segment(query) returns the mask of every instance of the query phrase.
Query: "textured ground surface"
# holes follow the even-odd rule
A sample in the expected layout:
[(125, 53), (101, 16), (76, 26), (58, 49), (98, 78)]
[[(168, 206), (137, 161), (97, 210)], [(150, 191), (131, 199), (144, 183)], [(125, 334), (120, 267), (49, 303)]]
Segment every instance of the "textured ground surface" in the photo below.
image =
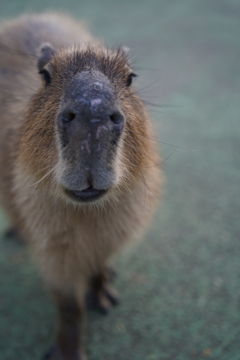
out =
[[(111, 45), (122, 43), (133, 47), (135, 70), (140, 75), (136, 82), (141, 98), (157, 104), (163, 104), (162, 108), (152, 107), (159, 141), (196, 151), (184, 150), (160, 143), (163, 157), (168, 159), (162, 164), (166, 177), (165, 194), (152, 226), (146, 234), (146, 241), (117, 259), (119, 275), (115, 285), (121, 291), (122, 303), (109, 316), (104, 318), (94, 313), (89, 315), (88, 338), (89, 360), (188, 360), (197, 359), (240, 360), (240, 244), (239, 240), (240, 228), (239, 214), (240, 206), (240, 140), (240, 99), (240, 3), (236, 0), (195, 0), (171, 1), (149, 0), (145, 2), (135, 0), (65, 1), (12, 0), (1, 3), (1, 18), (9, 18), (28, 10), (40, 11), (48, 8), (67, 11), (80, 18), (88, 19), (94, 33), (103, 38)], [(0, 237), (0, 360), (38, 360), (53, 337), (55, 311), (28, 256), (26, 248), (13, 240), (8, 241)], [(1, 234), (6, 224), (1, 217)]]

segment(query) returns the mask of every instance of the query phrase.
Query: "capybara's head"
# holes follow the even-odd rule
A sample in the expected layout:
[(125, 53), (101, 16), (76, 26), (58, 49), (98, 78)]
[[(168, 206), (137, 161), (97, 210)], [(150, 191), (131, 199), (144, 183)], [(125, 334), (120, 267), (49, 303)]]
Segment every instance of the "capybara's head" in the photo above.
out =
[(38, 70), (42, 79), (42, 85), (30, 102), (23, 130), (21, 150), (23, 159), (27, 158), (27, 166), (38, 182), (50, 187), (54, 185), (61, 197), (74, 202), (83, 203), (92, 202), (109, 197), (113, 193), (125, 188), (141, 175), (141, 168), (146, 163), (148, 148), (148, 119), (145, 114), (142, 103), (137, 96), (132, 86), (132, 81), (135, 76), (130, 66), (125, 49), (120, 48), (111, 50), (97, 45), (86, 46), (82, 48), (76, 47), (56, 51), (48, 44), (42, 44), (38, 61)]

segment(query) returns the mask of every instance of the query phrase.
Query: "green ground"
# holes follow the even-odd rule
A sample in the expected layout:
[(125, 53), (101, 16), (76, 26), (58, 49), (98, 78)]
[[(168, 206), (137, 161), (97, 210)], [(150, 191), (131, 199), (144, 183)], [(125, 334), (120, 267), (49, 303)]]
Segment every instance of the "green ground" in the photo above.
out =
[[(137, 0), (63, 1), (12, 0), (1, 2), (1, 18), (10, 18), (27, 10), (41, 11), (50, 8), (69, 12), (80, 18), (88, 19), (93, 32), (106, 40), (109, 45), (122, 44), (131, 46), (136, 71), (139, 75), (136, 84), (143, 99), (164, 106), (152, 108), (158, 134), (159, 141), (194, 150), (177, 149), (169, 158), (174, 147), (160, 144), (163, 157), (168, 159), (162, 164), (166, 177), (165, 194), (152, 226), (146, 234), (146, 241), (122, 255), (117, 261), (119, 275), (115, 285), (121, 292), (122, 304), (107, 317), (93, 313), (89, 314), (88, 337), (89, 360), (188, 360), (197, 359), (240, 360), (240, 245), (239, 241), (240, 227), (239, 215), (240, 205), (240, 140), (240, 2), (236, 0), (149, 0), (145, 2)], [(2, 236), (0, 259), (0, 360), (38, 360), (52, 339), (54, 328), (55, 311), (29, 258), (25, 247)], [(1, 230), (6, 226), (2, 218)]]

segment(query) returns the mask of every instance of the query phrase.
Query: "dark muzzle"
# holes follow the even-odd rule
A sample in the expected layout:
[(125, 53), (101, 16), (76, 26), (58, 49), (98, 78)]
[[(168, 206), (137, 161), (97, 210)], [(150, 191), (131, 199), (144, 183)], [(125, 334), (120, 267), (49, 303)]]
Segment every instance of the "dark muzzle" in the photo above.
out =
[(94, 71), (87, 71), (79, 74), (75, 77), (69, 85), (63, 97), (62, 103), (57, 118), (57, 127), (62, 150), (61, 151), (68, 174), (67, 187), (76, 192), (88, 187), (101, 190), (107, 190), (114, 179), (114, 162), (117, 151), (117, 146), (123, 130), (125, 120), (123, 115), (119, 109), (114, 91), (108, 79), (101, 73)]

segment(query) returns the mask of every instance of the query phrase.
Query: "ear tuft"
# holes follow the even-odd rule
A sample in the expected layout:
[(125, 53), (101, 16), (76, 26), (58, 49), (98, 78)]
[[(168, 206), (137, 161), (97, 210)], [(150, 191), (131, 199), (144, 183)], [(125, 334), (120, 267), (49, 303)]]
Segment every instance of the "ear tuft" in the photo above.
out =
[(129, 51), (130, 53), (131, 48), (127, 46), (122, 46), (121, 49), (125, 56), (128, 57)]
[(38, 58), (38, 70), (41, 71), (42, 71), (45, 65), (51, 60), (55, 53), (55, 51), (50, 44), (46, 43), (45, 43), (41, 45), (40, 50), (40, 54)]

